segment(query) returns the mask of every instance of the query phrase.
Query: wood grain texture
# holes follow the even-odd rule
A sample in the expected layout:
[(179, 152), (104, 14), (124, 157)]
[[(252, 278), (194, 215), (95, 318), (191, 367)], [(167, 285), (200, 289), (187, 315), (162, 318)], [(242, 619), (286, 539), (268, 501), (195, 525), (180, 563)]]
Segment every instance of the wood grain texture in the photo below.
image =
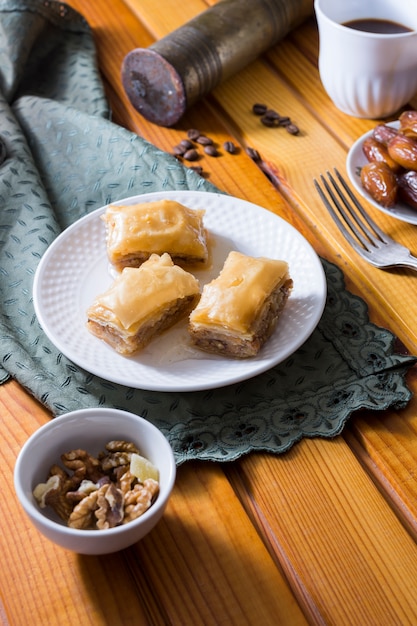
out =
[[(267, 459), (253, 455), (242, 461), (239, 468), (231, 468), (231, 478), (258, 522), (262, 524), (271, 542), (271, 549), (280, 554), (282, 565), (301, 599), (316, 615), (317, 624), (346, 624), (351, 622), (365, 624), (394, 624), (397, 619), (400, 624), (413, 624), (417, 618), (417, 602), (413, 588), (403, 584), (403, 575), (409, 576), (416, 566), (416, 545), (341, 438), (324, 444), (318, 440), (306, 440), (283, 457)], [(350, 598), (355, 598), (353, 615)], [(265, 482), (266, 474), (271, 478)]]
[[(416, 577), (417, 463), (417, 406), (415, 396), (404, 411), (362, 412), (352, 418), (342, 436), (334, 440), (306, 440), (281, 457), (254, 454), (227, 466), (193, 463), (179, 468), (176, 486), (164, 518), (149, 536), (130, 550), (104, 557), (80, 557), (57, 548), (42, 538), (23, 515), (13, 490), (13, 468), (18, 451), (28, 436), (51, 417), (45, 409), (13, 381), (0, 386), (3, 501), (0, 588), (0, 623), (15, 626), (31, 624), (70, 625), (240, 625), (291, 626), (301, 624), (386, 626), (417, 623), (417, 607), (414, 590)], [(365, 264), (345, 244), (316, 195), (312, 179), (333, 165), (344, 171), (346, 153), (352, 142), (375, 122), (347, 117), (334, 108), (322, 89), (317, 70), (317, 33), (314, 20), (309, 20), (268, 53), (237, 74), (188, 111), (175, 129), (162, 128), (146, 121), (132, 108), (121, 85), (120, 68), (124, 57), (133, 47), (146, 47), (211, 5), (214, 1), (134, 0), (70, 0), (69, 4), (82, 12), (94, 30), (99, 62), (115, 121), (169, 152), (191, 127), (213, 137), (222, 154), (217, 159), (202, 155), (199, 161), (207, 178), (224, 191), (269, 208), (296, 226), (319, 252), (343, 268), (349, 288), (366, 299), (372, 320), (393, 330), (409, 350), (417, 354), (417, 335), (414, 322), (417, 280), (411, 272), (381, 272)], [(292, 118), (300, 128), (300, 136), (291, 136), (281, 129), (265, 129), (251, 111), (253, 103), (261, 101)], [(417, 252), (416, 229), (371, 209), (372, 214), (390, 234)], [(246, 153), (248, 146), (257, 149), (273, 175), (271, 181)], [(221, 149), (225, 140), (233, 140), (241, 151), (230, 156)], [(417, 377), (414, 370), (407, 376), (412, 390), (417, 391)]]
[[(305, 620), (286, 583), (260, 539), (219, 466), (204, 467), (192, 463), (179, 468), (176, 490), (162, 522), (152, 534), (130, 551), (129, 559), (135, 578), (140, 578), (145, 567), (149, 584), (168, 611), (167, 623), (180, 624), (275, 624), (279, 623), (306, 624)], [(184, 598), (184, 588), (188, 592)]]

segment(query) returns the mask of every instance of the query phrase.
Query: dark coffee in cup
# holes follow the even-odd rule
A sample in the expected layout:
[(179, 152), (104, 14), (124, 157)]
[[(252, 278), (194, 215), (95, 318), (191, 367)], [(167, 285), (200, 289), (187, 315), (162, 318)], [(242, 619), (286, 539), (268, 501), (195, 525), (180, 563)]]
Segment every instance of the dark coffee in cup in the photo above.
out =
[(412, 29), (399, 23), (389, 20), (368, 18), (366, 19), (357, 19), (348, 21), (343, 23), (344, 26), (357, 30), (370, 33), (385, 34), (397, 34), (409, 32), (412, 32)]

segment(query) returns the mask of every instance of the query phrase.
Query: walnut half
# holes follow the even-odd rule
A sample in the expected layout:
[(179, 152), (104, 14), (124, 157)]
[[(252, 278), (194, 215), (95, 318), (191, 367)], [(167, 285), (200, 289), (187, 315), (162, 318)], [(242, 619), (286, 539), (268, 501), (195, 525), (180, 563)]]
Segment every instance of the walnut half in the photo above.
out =
[(42, 508), (49, 506), (56, 512), (58, 516), (67, 522), (72, 510), (72, 506), (66, 497), (67, 492), (77, 486), (77, 481), (74, 482), (70, 476), (57, 465), (52, 465), (47, 482), (38, 484), (34, 489), (33, 494), (39, 505)]
[(127, 523), (141, 516), (145, 511), (149, 509), (158, 493), (159, 493), (159, 483), (150, 477), (143, 482), (145, 483), (138, 483), (125, 495), (125, 514), (123, 523)]
[(124, 500), (122, 492), (118, 489), (114, 483), (103, 484), (99, 489), (92, 492), (81, 500), (74, 508), (69, 518), (68, 525), (73, 528), (84, 529), (94, 528), (96, 527), (101, 530), (115, 527), (122, 522), (124, 515)]
[(105, 491), (98, 497), (98, 508), (95, 512), (95, 516), (97, 519), (97, 528), (101, 530), (115, 527), (122, 523), (124, 516), (124, 497), (122, 491), (116, 487), (115, 483), (110, 483)]

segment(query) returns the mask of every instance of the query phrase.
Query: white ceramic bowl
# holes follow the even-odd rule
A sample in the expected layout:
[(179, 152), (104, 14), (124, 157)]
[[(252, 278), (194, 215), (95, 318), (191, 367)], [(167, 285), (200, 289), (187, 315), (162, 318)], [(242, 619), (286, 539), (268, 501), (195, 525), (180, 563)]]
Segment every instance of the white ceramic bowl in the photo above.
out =
[[(176, 474), (176, 466), (171, 446), (163, 434), (153, 425), (143, 418), (125, 411), (102, 408), (91, 408), (68, 413), (55, 418), (40, 428), (29, 438), (20, 451), (16, 463), (14, 473), (15, 490), (24, 510), (37, 529), (50, 540), (62, 547), (81, 554), (105, 554), (123, 549), (139, 541), (155, 526), (162, 516), (173, 488)], [(33, 490), (36, 485), (46, 481), (51, 464), (59, 462), (61, 454), (77, 448), (82, 448), (95, 455), (102, 451), (107, 442), (115, 439), (130, 441), (136, 444), (143, 456), (151, 461), (159, 470), (160, 491), (156, 500), (148, 510), (138, 519), (120, 526), (106, 530), (81, 530), (69, 528), (49, 507), (41, 509), (33, 496)]]

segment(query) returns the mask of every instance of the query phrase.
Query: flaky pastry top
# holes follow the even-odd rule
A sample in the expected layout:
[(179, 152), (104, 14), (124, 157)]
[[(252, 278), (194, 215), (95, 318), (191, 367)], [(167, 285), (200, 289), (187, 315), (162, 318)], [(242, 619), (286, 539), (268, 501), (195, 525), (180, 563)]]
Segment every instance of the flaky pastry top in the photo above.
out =
[(124, 268), (106, 292), (98, 296), (87, 311), (87, 315), (89, 319), (101, 322), (105, 322), (133, 333), (137, 327), (166, 305), (176, 299), (199, 294), (199, 282), (194, 276), (173, 263), (170, 255), (166, 253), (161, 256), (154, 254), (138, 268)]
[(235, 332), (245, 333), (250, 331), (252, 325), (263, 306), (267, 297), (289, 279), (287, 262), (263, 257), (251, 257), (236, 251), (230, 252), (218, 277), (204, 286), (200, 300), (197, 306), (190, 315), (190, 323), (200, 325), (220, 326)]
[(167, 252), (172, 256), (179, 256), (206, 259), (208, 255), (205, 230), (203, 225), (204, 209), (191, 209), (173, 200), (156, 201), (123, 206), (109, 205), (102, 217), (106, 224), (107, 232), (107, 249), (110, 261), (116, 263), (124, 256), (137, 253), (155, 253), (160, 254)]

